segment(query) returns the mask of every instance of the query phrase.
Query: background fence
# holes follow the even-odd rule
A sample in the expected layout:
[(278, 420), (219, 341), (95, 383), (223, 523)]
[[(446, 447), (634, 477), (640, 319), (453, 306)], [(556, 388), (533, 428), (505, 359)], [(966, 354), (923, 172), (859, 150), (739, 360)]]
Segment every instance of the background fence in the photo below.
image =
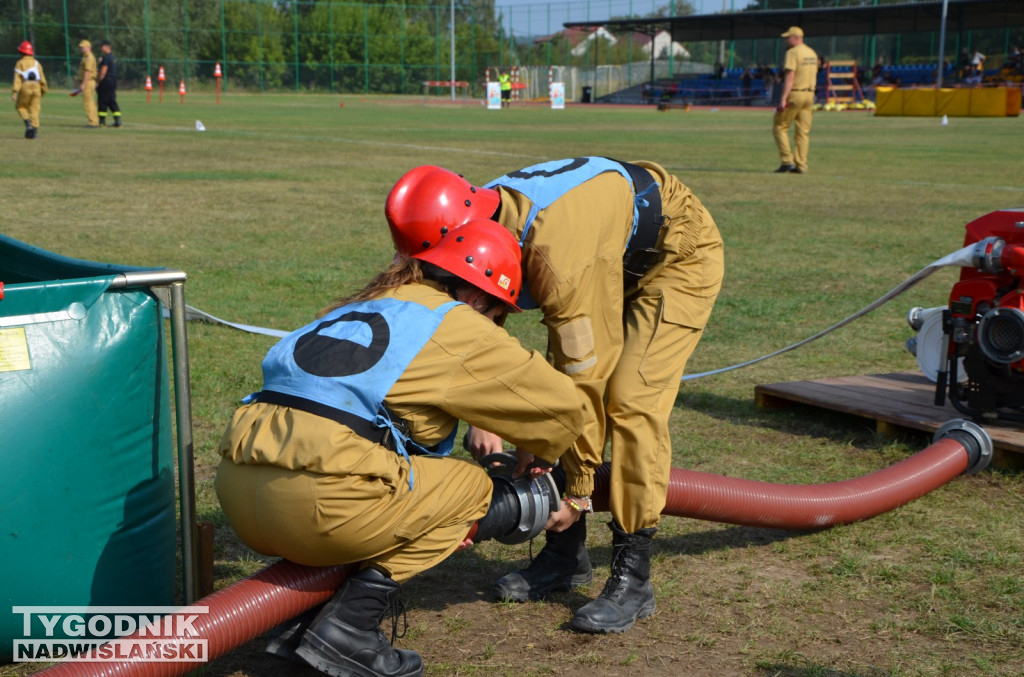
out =
[[(120, 65), (122, 86), (136, 88), (163, 66), (172, 92), (183, 79), (190, 89), (212, 87), (214, 64), (222, 63), (225, 89), (254, 91), (279, 90), (343, 93), (421, 93), (424, 81), (448, 80), (454, 68), (455, 79), (470, 82), (473, 96), (482, 96), (486, 68), (515, 65), (529, 68), (527, 99), (546, 96), (548, 66), (563, 67), (568, 98), (578, 98), (584, 86), (592, 87), (594, 98), (651, 78), (649, 38), (636, 33), (615, 34), (615, 43), (562, 32), (563, 22), (690, 13), (694, 7), (684, 0), (600, 0), (542, 3), (496, 9), (493, 0), (460, 0), (453, 4), (408, 4), (265, 0), (0, 0), (0, 67), (10, 74), (20, 40), (31, 39), (53, 87), (72, 86), (80, 58), (77, 42), (86, 37), (97, 46), (104, 37), (111, 40)], [(840, 37), (809, 36), (808, 43), (826, 58), (898, 64), (934, 63), (938, 49), (938, 32)], [(785, 49), (782, 39), (688, 44), (689, 58), (666, 52), (654, 56), (655, 79), (700, 71), (720, 62), (727, 68), (778, 65)], [(1013, 45), (1024, 46), (1024, 28), (1010, 28), (949, 34), (944, 52), (954, 58), (964, 48), (983, 51), (995, 67)], [(750, 8), (777, 9), (798, 6), (877, 4), (878, 0), (758, 0)]]

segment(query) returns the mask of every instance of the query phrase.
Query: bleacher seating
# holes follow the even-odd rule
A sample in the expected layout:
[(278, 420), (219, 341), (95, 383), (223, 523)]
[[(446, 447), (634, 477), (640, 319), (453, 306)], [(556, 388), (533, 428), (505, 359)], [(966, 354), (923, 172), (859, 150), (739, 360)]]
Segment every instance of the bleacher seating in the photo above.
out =
[[(645, 103), (681, 104), (690, 103), (708, 105), (745, 105), (742, 78), (743, 68), (730, 68), (724, 70), (720, 78), (711, 73), (681, 78), (658, 80), (651, 89), (646, 85), (638, 86), (604, 97), (619, 102), (640, 100)], [(934, 85), (936, 72), (935, 64), (908, 64), (888, 66), (882, 71), (890, 81), (905, 87)], [(764, 106), (770, 104), (763, 78), (755, 78), (751, 81), (749, 95), (752, 105)], [(956, 69), (948, 65), (943, 75), (944, 82), (956, 83)], [(821, 96), (827, 86), (825, 69), (819, 71), (817, 86)], [(834, 67), (833, 72), (850, 72), (850, 66)], [(869, 76), (863, 76), (862, 86), (869, 84)], [(986, 71), (986, 75), (995, 75), (997, 71)]]

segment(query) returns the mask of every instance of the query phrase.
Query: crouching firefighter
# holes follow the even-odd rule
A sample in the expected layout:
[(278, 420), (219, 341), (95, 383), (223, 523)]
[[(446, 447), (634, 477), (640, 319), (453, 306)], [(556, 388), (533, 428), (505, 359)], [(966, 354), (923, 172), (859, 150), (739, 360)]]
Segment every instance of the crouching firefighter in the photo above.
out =
[[(386, 200), (385, 211), (397, 251), (408, 254), (430, 250), (446, 231), (470, 220), (490, 219), (504, 226), (521, 243), (524, 278), (519, 307), (540, 309), (548, 334), (548, 353), (554, 368), (570, 376), (585, 407), (585, 432), (561, 459), (567, 497), (581, 510), (569, 528), (548, 529), (545, 546), (526, 568), (506, 574), (492, 586), (495, 598), (523, 603), (589, 583), (594, 578), (586, 543), (585, 513), (590, 510), (595, 474), (610, 449), (609, 503), (612, 535), (611, 573), (600, 595), (577, 610), (569, 625), (577, 632), (621, 633), (655, 612), (656, 599), (650, 577), (652, 544), (667, 497), (672, 458), (669, 422), (686, 364), (701, 338), (720, 289), (724, 272), (724, 245), (714, 219), (694, 193), (660, 164), (644, 161), (633, 163), (592, 156), (556, 160), (513, 171), (479, 187), (454, 172), (431, 165), (414, 168), (398, 180)], [(501, 434), (474, 426), (468, 434), (467, 450), (476, 457), (502, 449)]]
[[(517, 312), (521, 283), (520, 248), (512, 235), (495, 222), (475, 220), (452, 230), (436, 247), (410, 257), (399, 257), (361, 290), (324, 308), (313, 322), (283, 338), (263, 360), (263, 389), (245, 398), (222, 437), (216, 489), (226, 517), (240, 538), (255, 551), (311, 566), (361, 563), (327, 604), (280, 628), (267, 650), (281, 657), (297, 656), (327, 675), (407, 676), (423, 674), (422, 659), (414, 651), (395, 649), (402, 582), (438, 564), (465, 543), (472, 526), (477, 538), (515, 539), (550, 526), (549, 512), (567, 512), (548, 478), (493, 480), (477, 462), (449, 457), (459, 419), (495, 432), (547, 462), (553, 462), (582, 434), (583, 406), (569, 378), (553, 369), (538, 352), (526, 350), (501, 327), (508, 312)], [(393, 621), (391, 643), (378, 626), (389, 612)]]

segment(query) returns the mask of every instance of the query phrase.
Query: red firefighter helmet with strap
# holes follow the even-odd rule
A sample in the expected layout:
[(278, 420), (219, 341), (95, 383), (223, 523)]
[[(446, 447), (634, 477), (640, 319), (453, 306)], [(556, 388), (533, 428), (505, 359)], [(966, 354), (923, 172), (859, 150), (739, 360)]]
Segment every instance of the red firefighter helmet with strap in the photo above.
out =
[(30, 56), (34, 56), (34, 50), (32, 44), (28, 41), (23, 41), (18, 47), (18, 51), (23, 54)]
[(433, 264), (464, 280), (508, 305), (512, 311), (520, 312), (517, 301), (521, 291), (522, 274), (520, 246), (514, 236), (497, 222), (484, 219), (478, 219), (452, 229), (433, 246), (411, 257)]
[(501, 198), (496, 190), (473, 186), (460, 175), (437, 166), (426, 165), (414, 168), (401, 177), (389, 193), (385, 205), (385, 212), (396, 248), (401, 253), (412, 255), (434, 246), (450, 231), (472, 220), (488, 219), (495, 213)]

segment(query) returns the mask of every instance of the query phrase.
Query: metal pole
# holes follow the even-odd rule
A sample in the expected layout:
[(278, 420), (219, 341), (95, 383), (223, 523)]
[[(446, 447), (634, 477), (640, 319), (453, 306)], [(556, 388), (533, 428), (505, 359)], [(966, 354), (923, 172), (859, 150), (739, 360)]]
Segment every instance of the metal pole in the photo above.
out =
[(111, 281), (110, 288), (157, 287), (170, 287), (170, 319), (172, 342), (172, 358), (174, 374), (178, 464), (179, 504), (182, 551), (183, 596), (186, 606), (200, 597), (198, 570), (195, 482), (194, 475), (194, 453), (186, 324), (186, 307), (184, 293), (185, 272), (178, 270), (157, 270), (123, 273)]
[(451, 0), (450, 7), (450, 78), (451, 100), (455, 101), (456, 97), (455, 92), (455, 5), (454, 0)]
[(184, 600), (186, 604), (190, 604), (200, 597), (196, 545), (195, 487), (194, 478), (194, 452), (191, 419), (190, 380), (188, 363), (185, 312), (184, 282), (178, 282), (171, 285), (171, 325), (174, 372), (176, 417), (178, 440), (179, 501), (180, 507)]
[(943, 0), (941, 16), (940, 35), (938, 50), (938, 57), (937, 72), (936, 89), (941, 89), (943, 80), (944, 64), (944, 50), (946, 30), (946, 25), (948, 9), (948, 0)]
[(63, 0), (63, 8), (64, 20), (63, 22), (65, 38), (66, 64), (66, 68), (68, 83), (72, 82), (71, 67), (70, 40), (68, 30), (68, 21), (67, 0)]

